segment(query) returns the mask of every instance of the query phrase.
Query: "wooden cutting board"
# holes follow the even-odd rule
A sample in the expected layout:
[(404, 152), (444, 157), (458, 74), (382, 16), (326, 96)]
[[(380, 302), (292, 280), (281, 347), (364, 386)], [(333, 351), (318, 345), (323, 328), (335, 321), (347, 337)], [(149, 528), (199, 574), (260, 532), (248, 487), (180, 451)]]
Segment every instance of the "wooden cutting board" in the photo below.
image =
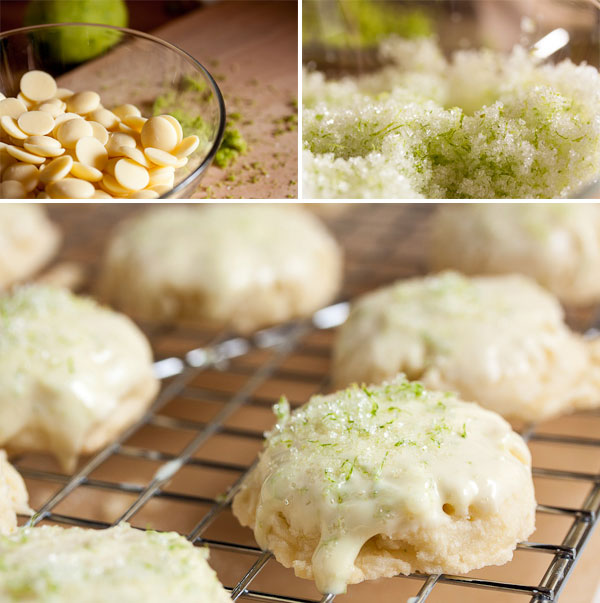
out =
[(152, 33), (182, 48), (207, 67), (221, 88), (229, 114), (236, 112), (241, 114), (241, 121), (236, 125), (249, 143), (249, 152), (239, 159), (234, 166), (224, 170), (211, 166), (194, 196), (196, 198), (297, 198), (298, 144), (297, 129), (285, 131), (286, 122), (279, 121), (296, 111), (298, 88), (298, 59), (297, 55), (298, 7), (294, 0), (261, 1), (255, 0), (225, 0), (185, 15)]

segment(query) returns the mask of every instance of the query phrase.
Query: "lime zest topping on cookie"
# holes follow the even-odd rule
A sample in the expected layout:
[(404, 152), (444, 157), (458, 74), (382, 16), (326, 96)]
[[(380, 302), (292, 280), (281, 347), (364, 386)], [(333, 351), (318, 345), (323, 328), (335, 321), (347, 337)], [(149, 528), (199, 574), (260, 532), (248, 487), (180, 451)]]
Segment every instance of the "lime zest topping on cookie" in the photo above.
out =
[[(531, 531), (534, 509), (529, 453), (524, 442), (500, 416), (460, 400), (453, 394), (426, 390), (423, 385), (400, 376), (380, 385), (354, 385), (330, 395), (314, 395), (307, 403), (291, 412), (284, 397), (273, 407), (278, 422), (266, 435), (265, 450), (234, 500), (232, 509), (244, 525), (252, 525), (260, 547), (271, 550), (284, 565), (293, 566), (299, 575), (313, 577), (320, 592), (343, 593), (347, 584), (365, 579), (360, 568), (362, 551), (373, 538), (382, 539), (381, 547), (393, 551), (394, 571), (434, 571), (434, 566), (398, 554), (394, 541), (403, 542), (415, 529), (430, 536), (456, 522), (464, 522), (463, 529), (469, 531), (475, 508), (479, 516), (494, 523), (520, 489), (525, 507), (517, 512), (519, 527), (486, 559), (507, 559), (518, 540)], [(447, 564), (448, 571), (473, 569), (474, 563)]]

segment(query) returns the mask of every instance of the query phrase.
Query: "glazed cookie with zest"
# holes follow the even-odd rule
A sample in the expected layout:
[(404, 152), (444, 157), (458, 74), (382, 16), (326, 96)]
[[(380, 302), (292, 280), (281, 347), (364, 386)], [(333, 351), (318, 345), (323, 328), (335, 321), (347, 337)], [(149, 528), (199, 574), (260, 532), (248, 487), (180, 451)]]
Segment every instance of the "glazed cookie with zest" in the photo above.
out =
[(173, 532), (160, 532), (137, 530), (125, 524), (99, 530), (50, 526), (21, 528), (11, 535), (0, 537), (0, 600), (7, 603), (23, 602), (23, 592), (27, 593), (27, 600), (44, 601), (84, 601), (88, 603), (104, 603), (108, 601), (118, 601), (122, 603), (228, 603), (231, 599), (208, 564), (208, 551), (201, 547), (196, 547), (183, 537)]
[(120, 225), (108, 246), (100, 279), (100, 295), (118, 309), (143, 319), (170, 322), (204, 321), (227, 326), (244, 333), (299, 316), (306, 316), (332, 300), (339, 288), (342, 274), (342, 254), (334, 238), (318, 218), (301, 208), (269, 205), (216, 205), (196, 207), (170, 207), (153, 209), (132, 218)]
[(66, 470), (73, 469), (77, 456), (98, 450), (139, 417), (153, 400), (159, 385), (153, 373), (151, 349), (145, 337), (129, 318), (98, 305), (93, 300), (76, 296), (66, 290), (30, 284), (0, 298), (0, 445), (11, 451), (45, 451), (54, 454)]
[(354, 386), (327, 396), (313, 396), (305, 405), (291, 413), (284, 398), (275, 408), (279, 422), (267, 436), (264, 451), (233, 501), (233, 512), (243, 525), (251, 527), (260, 547), (273, 553), (278, 561), (301, 577), (314, 579), (320, 592), (338, 594), (346, 591), (346, 585), (376, 578), (416, 572), (433, 573), (464, 573), (484, 566), (509, 562), (518, 541), (527, 538), (534, 529), (535, 505), (529, 449), (503, 418), (472, 403), (465, 403), (452, 394), (425, 390), (421, 384), (401, 377), (379, 386)]
[(517, 275), (468, 278), (457, 273), (449, 272), (433, 276), (404, 280), (367, 294), (353, 302), (349, 316), (336, 335), (333, 358), (333, 374), (335, 383), (340, 386), (356, 381), (379, 382), (401, 371), (435, 389), (452, 390), (512, 420), (538, 421), (578, 408), (590, 408), (598, 405), (600, 398), (600, 339), (588, 340), (570, 330), (564, 322), (564, 313), (556, 298), (527, 277)]

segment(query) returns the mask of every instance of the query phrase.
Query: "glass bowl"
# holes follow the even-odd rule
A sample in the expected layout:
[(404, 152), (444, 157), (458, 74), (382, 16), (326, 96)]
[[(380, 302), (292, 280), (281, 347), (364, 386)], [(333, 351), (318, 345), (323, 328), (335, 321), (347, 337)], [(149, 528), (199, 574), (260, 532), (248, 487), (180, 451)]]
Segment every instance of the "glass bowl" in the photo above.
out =
[[(540, 56), (550, 62), (556, 63), (568, 58), (577, 63), (585, 62), (600, 68), (600, 0), (374, 0), (385, 17), (370, 20), (361, 16), (361, 4), (364, 8), (365, 0), (303, 0), (303, 63), (310, 70), (316, 69), (335, 79), (349, 75), (363, 74), (382, 68), (377, 42), (396, 31), (405, 38), (432, 34), (436, 36), (443, 51), (448, 56), (457, 50), (487, 48), (508, 52), (517, 44), (530, 49), (539, 49)], [(598, 177), (572, 196), (575, 198), (600, 198), (600, 168)], [(376, 29), (389, 29), (378, 35)]]
[(144, 33), (124, 28), (92, 24), (71, 23), (54, 25), (42, 25), (12, 30), (0, 34), (0, 90), (7, 96), (17, 96), (20, 78), (26, 71), (36, 69), (48, 72), (55, 77), (59, 86), (69, 88), (75, 91), (94, 90), (100, 94), (103, 106), (110, 108), (128, 102), (139, 107), (145, 117), (158, 113), (173, 113), (182, 123), (185, 135), (198, 134), (201, 139), (199, 147), (190, 156), (186, 167), (176, 170), (174, 187), (160, 198), (187, 198), (191, 196), (217, 152), (224, 132), (226, 115), (223, 98), (218, 86), (206, 68), (186, 52), (168, 42)]

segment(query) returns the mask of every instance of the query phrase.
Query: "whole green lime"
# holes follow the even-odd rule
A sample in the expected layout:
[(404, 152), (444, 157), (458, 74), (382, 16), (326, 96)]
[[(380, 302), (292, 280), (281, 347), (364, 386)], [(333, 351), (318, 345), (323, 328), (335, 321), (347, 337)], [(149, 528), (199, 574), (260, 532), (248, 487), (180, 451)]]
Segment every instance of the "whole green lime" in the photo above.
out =
[[(128, 12), (124, 0), (32, 0), (28, 5), (25, 17), (25, 25), (32, 25), (54, 23), (93, 23), (126, 27), (128, 23)], [(121, 33), (96, 28), (75, 27), (45, 32), (42, 38), (44, 49), (55, 60), (66, 64), (83, 62), (100, 54), (119, 41)]]

